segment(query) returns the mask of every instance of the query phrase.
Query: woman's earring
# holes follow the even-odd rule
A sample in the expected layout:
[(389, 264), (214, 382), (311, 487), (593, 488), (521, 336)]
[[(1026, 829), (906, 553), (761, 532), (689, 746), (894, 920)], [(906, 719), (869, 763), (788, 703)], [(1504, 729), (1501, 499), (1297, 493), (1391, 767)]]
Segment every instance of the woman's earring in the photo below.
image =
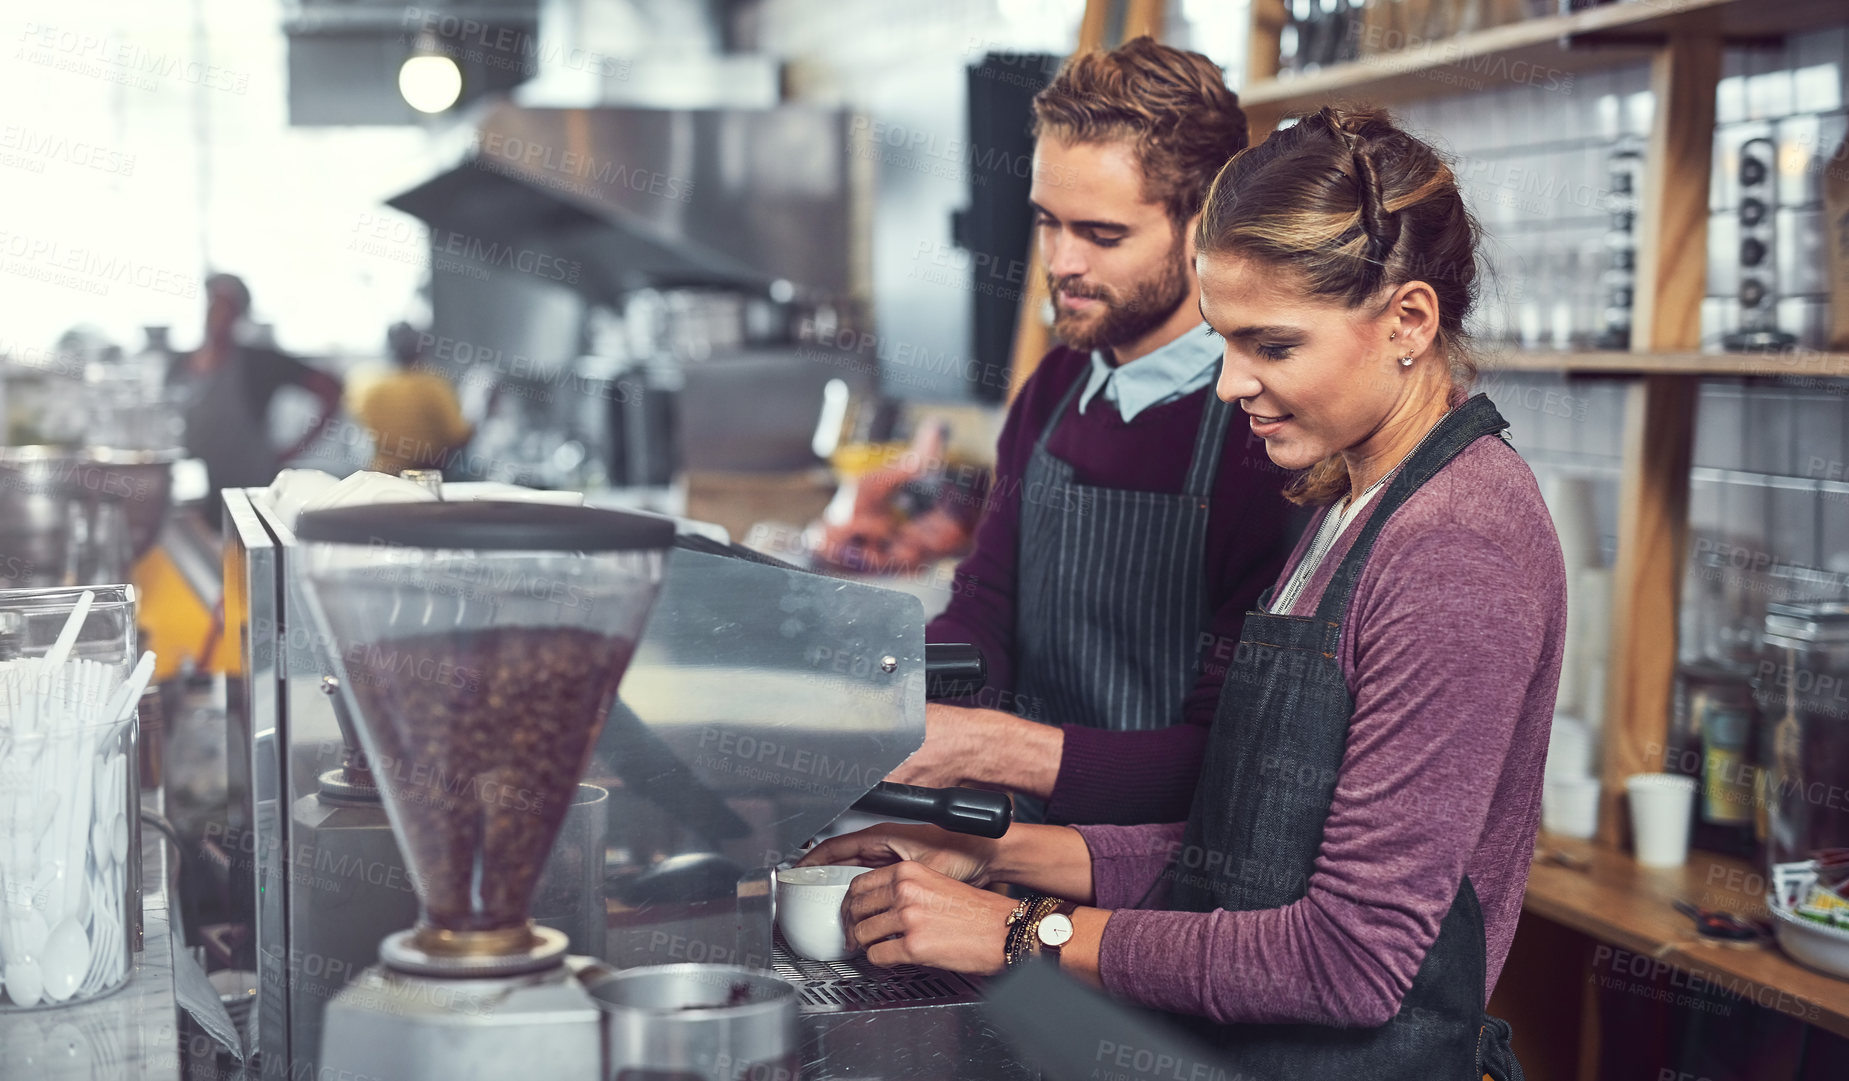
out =
[(1410, 352), (1400, 358), (1400, 364), (1404, 367), (1410, 367), (1414, 360), (1414, 354)]

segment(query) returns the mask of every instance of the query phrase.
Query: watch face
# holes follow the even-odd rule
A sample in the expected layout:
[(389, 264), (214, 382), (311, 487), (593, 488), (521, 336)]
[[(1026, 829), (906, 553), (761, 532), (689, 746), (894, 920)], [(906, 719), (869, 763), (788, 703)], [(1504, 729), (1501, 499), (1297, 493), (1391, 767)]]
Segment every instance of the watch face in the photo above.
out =
[(1037, 937), (1044, 946), (1061, 947), (1073, 936), (1073, 926), (1069, 916), (1059, 913), (1053, 913), (1042, 919), (1037, 928)]

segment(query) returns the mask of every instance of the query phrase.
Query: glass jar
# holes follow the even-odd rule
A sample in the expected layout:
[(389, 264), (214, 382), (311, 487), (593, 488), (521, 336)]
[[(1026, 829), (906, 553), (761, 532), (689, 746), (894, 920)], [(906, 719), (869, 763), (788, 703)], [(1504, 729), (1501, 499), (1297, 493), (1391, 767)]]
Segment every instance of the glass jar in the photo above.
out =
[(1760, 798), (1766, 809), (1764, 821), (1769, 862), (1774, 865), (1813, 859), (1823, 849), (1849, 847), (1849, 603), (1834, 601), (1799, 601), (1768, 604), (1765, 625), (1765, 654), (1758, 667), (1755, 689), (1765, 722), (1765, 764), (1758, 777)]
[(62, 664), (48, 671), (41, 661), (56, 641), (81, 593), (72, 589), (0, 590), (0, 911), (0, 1013), (57, 1006), (103, 996), (126, 985), (132, 969), (131, 946), (139, 916), (138, 748), (134, 720), (111, 713), (109, 699), (128, 675), (136, 654), (136, 595), (132, 586), (99, 587)]

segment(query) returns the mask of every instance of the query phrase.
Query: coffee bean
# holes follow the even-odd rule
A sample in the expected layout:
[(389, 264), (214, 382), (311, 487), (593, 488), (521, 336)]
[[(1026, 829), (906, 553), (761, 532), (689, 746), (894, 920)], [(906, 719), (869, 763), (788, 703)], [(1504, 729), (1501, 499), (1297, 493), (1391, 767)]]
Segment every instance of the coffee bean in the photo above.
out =
[(414, 879), (423, 883), (424, 922), (442, 930), (475, 931), (517, 927), (526, 919), (530, 897), (635, 646), (632, 640), (574, 628), (503, 627), (390, 639), (347, 652), (350, 684), (375, 744), (372, 764)]

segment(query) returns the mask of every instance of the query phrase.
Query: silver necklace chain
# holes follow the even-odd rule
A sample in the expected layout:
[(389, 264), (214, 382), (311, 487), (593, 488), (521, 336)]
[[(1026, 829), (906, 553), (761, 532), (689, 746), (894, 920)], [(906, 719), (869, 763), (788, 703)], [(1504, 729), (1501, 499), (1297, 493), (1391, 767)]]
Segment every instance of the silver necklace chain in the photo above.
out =
[(1399, 470), (1423, 445), (1445, 418), (1442, 414), (1440, 420), (1422, 436), (1419, 442), (1391, 468), (1357, 497), (1351, 492), (1326, 515), (1300, 565), (1306, 569), (1300, 574), (1294, 572), (1286, 582), (1282, 595), (1272, 607), (1273, 612), (1287, 613), (1319, 569), (1321, 563), (1345, 529), (1347, 523), (1343, 521), (1350, 507), (1358, 507), (1395, 476)]

